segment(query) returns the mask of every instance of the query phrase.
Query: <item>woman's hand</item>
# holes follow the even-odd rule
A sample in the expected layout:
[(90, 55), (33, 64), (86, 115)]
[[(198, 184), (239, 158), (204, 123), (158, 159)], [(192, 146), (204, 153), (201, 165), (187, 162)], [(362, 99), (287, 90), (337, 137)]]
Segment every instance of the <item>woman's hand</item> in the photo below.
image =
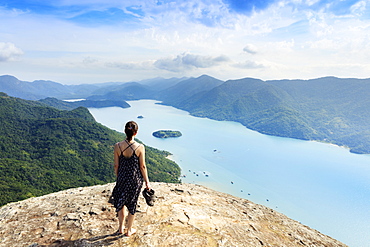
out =
[(146, 185), (146, 189), (149, 190), (151, 189), (150, 186), (149, 182), (145, 182)]

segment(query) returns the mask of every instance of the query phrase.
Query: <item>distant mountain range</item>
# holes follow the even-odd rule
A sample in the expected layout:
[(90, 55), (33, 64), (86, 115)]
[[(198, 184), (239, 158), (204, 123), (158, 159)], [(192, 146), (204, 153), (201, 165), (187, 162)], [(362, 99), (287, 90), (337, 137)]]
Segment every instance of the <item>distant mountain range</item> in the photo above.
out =
[(144, 80), (140, 82), (112, 82), (96, 84), (66, 85), (51, 81), (37, 80), (32, 82), (22, 81), (13, 76), (8, 75), (4, 75), (0, 77), (0, 92), (4, 92), (10, 96), (30, 100), (38, 100), (48, 98), (56, 98), (61, 100), (70, 99), (78, 99), (103, 100), (107, 99), (120, 101), (125, 100), (141, 99), (147, 97), (152, 98), (154, 94), (162, 90), (164, 90), (182, 81), (190, 78), (174, 78), (168, 79), (160, 78), (156, 78), (149, 80)]
[(75, 109), (79, 107), (94, 108), (111, 107), (115, 106), (123, 108), (127, 108), (131, 106), (125, 101), (115, 100), (83, 100), (73, 101), (71, 102), (59, 100), (55, 98), (51, 98), (50, 97), (43, 99), (39, 100), (39, 102), (43, 103), (61, 110), (71, 110)]
[(370, 80), (350, 79), (342, 79), (330, 77), (311, 80), (295, 80), (265, 81), (248, 78), (237, 80), (231, 80), (209, 91), (200, 93), (191, 97), (186, 100), (174, 105), (174, 106), (188, 111), (195, 116), (206, 117), (221, 120), (230, 120), (239, 122), (249, 128), (265, 134), (308, 140), (322, 141), (348, 147), (355, 153), (370, 153)]
[(68, 86), (48, 81), (22, 82), (11, 76), (0, 76), (0, 90), (10, 95), (23, 98), (36, 97), (32, 99), (40, 99), (51, 97), (62, 99), (82, 97), (94, 101), (97, 105), (97, 101), (115, 101), (120, 102), (128, 100), (149, 99), (155, 99), (160, 101), (164, 104), (185, 110), (196, 116), (212, 118), (218, 120), (229, 120), (239, 122), (249, 128), (265, 134), (293, 138), (326, 142), (348, 147), (353, 153), (370, 153), (370, 79), (344, 79), (333, 77), (327, 77), (309, 80), (275, 80), (267, 81), (251, 78), (246, 78), (235, 80), (222, 81), (209, 76), (204, 75), (197, 78), (175, 78), (167, 79), (157, 78), (140, 82), (91, 85)]

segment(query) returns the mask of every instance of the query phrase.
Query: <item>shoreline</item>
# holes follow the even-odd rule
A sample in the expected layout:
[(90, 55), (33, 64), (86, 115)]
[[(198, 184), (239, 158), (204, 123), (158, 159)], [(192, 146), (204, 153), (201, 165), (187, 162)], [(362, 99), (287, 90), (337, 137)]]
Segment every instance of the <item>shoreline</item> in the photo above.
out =
[[(173, 154), (167, 157), (176, 162), (181, 168), (181, 174), (187, 177), (180, 179), (182, 183), (198, 184), (261, 204), (274, 209), (278, 206), (278, 211), (311, 227), (349, 243), (355, 243), (363, 238), (364, 222), (357, 216), (367, 217), (368, 213), (360, 208), (357, 213), (346, 214), (339, 219), (336, 215), (341, 215), (354, 205), (355, 201), (359, 201), (362, 205), (368, 203), (367, 190), (353, 186), (337, 191), (338, 186), (351, 185), (355, 176), (363, 179), (369, 177), (364, 173), (354, 173), (354, 168), (358, 167), (367, 172), (365, 164), (367, 157), (348, 155), (349, 152), (323, 145), (316, 141), (307, 142), (297, 139), (267, 135), (249, 129), (237, 122), (231, 121), (221, 121), (191, 116), (188, 112), (160, 105), (155, 106), (152, 100), (130, 102), (133, 108), (124, 110), (118, 109), (102, 111), (96, 110), (97, 115), (106, 125), (119, 127), (119, 118), (106, 119), (118, 112), (123, 116), (121, 122), (135, 117), (139, 114), (146, 117), (139, 122), (141, 129), (139, 138), (150, 146), (163, 150), (167, 150)], [(151, 136), (154, 129), (180, 129), (184, 134), (184, 138), (160, 140)], [(244, 157), (242, 161), (234, 157), (235, 148)], [(233, 148), (223, 144), (232, 140), (239, 144)], [(229, 136), (225, 137), (222, 133), (225, 128), (233, 128)], [(209, 177), (202, 176), (203, 171), (211, 171)], [(353, 232), (354, 227), (362, 226), (362, 230)], [(347, 159), (355, 162), (348, 168)], [(317, 173), (328, 179), (318, 179)], [(343, 235), (343, 231), (350, 232), (347, 236)], [(326, 194), (334, 190), (339, 193)], [(298, 186), (289, 186), (295, 182)], [(195, 170), (199, 175), (192, 174)], [(348, 173), (355, 175), (348, 177)], [(357, 199), (360, 194), (362, 199)]]
[(326, 138), (319, 140), (307, 139), (299, 138), (288, 136), (284, 136), (271, 134), (262, 129), (258, 130), (256, 129), (252, 129), (240, 122), (233, 120), (228, 119), (222, 120), (205, 115), (199, 116), (188, 111), (189, 110), (184, 109), (171, 105), (167, 104), (163, 104), (163, 102), (157, 100), (153, 100), (158, 102), (160, 102), (155, 104), (158, 104), (173, 107), (173, 108), (184, 111), (190, 114), (191, 116), (199, 118), (204, 118), (217, 121), (226, 121), (238, 123), (240, 124), (249, 130), (258, 132), (259, 133), (265, 135), (277, 137), (288, 138), (305, 141), (311, 141), (328, 144), (334, 145), (348, 150), (350, 153), (364, 155), (370, 155), (370, 151), (366, 153), (367, 152), (361, 152), (353, 151), (353, 148), (350, 147), (346, 145), (339, 145), (332, 142), (329, 142), (325, 140)]

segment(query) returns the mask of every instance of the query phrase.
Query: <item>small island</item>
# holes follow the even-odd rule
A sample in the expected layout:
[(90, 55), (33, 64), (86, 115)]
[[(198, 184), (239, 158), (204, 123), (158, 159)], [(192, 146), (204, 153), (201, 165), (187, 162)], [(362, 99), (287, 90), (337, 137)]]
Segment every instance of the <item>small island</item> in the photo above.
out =
[(179, 131), (165, 130), (160, 130), (153, 132), (152, 136), (159, 138), (168, 138), (181, 137), (182, 135), (183, 134)]

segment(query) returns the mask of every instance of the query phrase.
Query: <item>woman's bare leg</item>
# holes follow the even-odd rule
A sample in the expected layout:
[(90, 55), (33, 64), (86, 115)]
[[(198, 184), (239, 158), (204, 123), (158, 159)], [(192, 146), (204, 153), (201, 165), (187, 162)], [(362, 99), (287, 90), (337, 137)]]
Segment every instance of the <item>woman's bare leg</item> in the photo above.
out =
[(118, 213), (119, 225), (119, 230), (118, 228), (119, 233), (122, 233), (120, 234), (124, 233), (124, 223), (123, 225), (124, 221), (125, 214), (124, 211), (124, 207), (122, 207), (122, 208)]
[(133, 215), (130, 213), (128, 213), (128, 218), (127, 231), (126, 236), (130, 236), (136, 233), (136, 229), (132, 228), (133, 223), (135, 218), (135, 215)]

